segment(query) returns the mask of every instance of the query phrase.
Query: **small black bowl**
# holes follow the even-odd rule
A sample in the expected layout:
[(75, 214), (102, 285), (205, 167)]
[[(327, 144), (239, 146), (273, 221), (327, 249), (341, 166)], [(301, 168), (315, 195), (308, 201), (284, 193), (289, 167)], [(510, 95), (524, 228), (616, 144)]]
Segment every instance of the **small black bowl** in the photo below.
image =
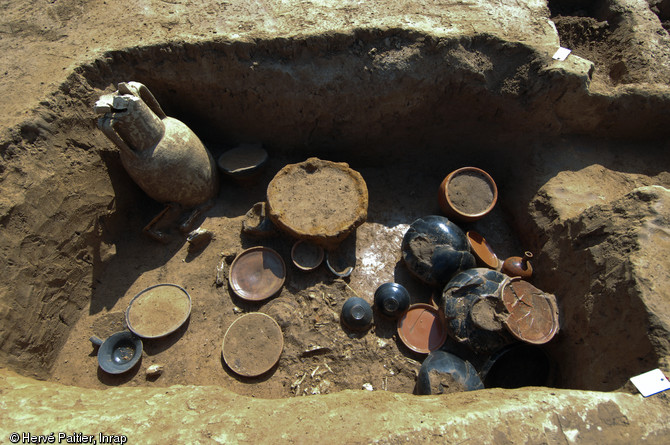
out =
[(358, 331), (368, 330), (371, 326), (373, 317), (372, 307), (364, 299), (357, 297), (351, 297), (343, 304), (341, 315), (341, 320), (345, 327), (351, 330)]
[(405, 287), (397, 283), (388, 282), (379, 286), (374, 295), (374, 305), (381, 314), (392, 319), (396, 319), (406, 311), (410, 304), (410, 297), (409, 293)]

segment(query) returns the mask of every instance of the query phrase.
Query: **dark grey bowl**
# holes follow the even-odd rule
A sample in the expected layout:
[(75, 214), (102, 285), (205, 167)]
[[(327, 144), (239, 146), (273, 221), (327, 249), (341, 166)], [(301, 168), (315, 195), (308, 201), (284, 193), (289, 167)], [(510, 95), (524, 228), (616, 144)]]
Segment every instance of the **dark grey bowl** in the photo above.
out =
[(97, 357), (100, 368), (104, 371), (110, 374), (120, 374), (128, 371), (136, 365), (141, 357), (143, 349), (143, 344), (140, 338), (129, 331), (124, 331), (113, 334), (104, 341), (94, 336), (89, 339), (93, 344), (99, 346)]

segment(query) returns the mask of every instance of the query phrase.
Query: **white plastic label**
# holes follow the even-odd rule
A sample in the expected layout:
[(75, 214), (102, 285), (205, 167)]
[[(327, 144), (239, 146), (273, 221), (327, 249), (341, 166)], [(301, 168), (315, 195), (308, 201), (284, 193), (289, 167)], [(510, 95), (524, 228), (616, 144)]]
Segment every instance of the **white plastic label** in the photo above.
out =
[(571, 50), (563, 47), (559, 47), (559, 48), (555, 53), (552, 58), (556, 60), (562, 61), (566, 60), (566, 59), (571, 52)]
[(650, 396), (666, 390), (670, 389), (670, 383), (667, 378), (660, 369), (655, 369), (631, 378), (630, 380), (644, 397)]

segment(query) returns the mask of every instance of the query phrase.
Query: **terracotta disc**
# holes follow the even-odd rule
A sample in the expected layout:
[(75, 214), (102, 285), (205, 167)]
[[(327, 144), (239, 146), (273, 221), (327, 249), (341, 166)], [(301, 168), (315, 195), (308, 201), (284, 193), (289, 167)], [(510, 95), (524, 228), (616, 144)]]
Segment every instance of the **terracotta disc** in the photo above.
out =
[(502, 293), (502, 299), (505, 306), (510, 315), (504, 323), (511, 334), (520, 340), (533, 344), (544, 344), (551, 340), (559, 329), (558, 310), (557, 304), (554, 296), (541, 291), (526, 281), (514, 279), (504, 289)]
[(191, 300), (189, 294), (182, 287), (172, 284), (159, 284), (143, 290), (132, 299), (126, 311), (126, 320), (129, 330), (142, 338), (158, 338), (169, 334), (177, 330), (188, 319), (191, 309)]
[(271, 369), (278, 361), (283, 350), (283, 335), (279, 326), (273, 318), (263, 313), (249, 313), (235, 320), (228, 329), (224, 337), (222, 347), (222, 355), (225, 362), (231, 370), (243, 377), (255, 377), (261, 375)]
[(267, 299), (279, 291), (285, 281), (286, 269), (283, 259), (275, 250), (266, 247), (258, 246), (246, 250), (239, 254), (231, 264), (229, 277), (231, 288), (240, 298), (252, 301), (259, 301)]
[(447, 332), (443, 321), (439, 314), (438, 309), (428, 304), (419, 303), (410, 306), (398, 321), (397, 330), (400, 338), (407, 347), (416, 352), (427, 354), (440, 348), (447, 338)]
[(267, 194), (267, 207), (269, 216), (279, 228), (295, 238), (306, 239), (327, 248), (335, 246), (345, 239), (352, 231), (367, 219), (368, 191), (365, 182), (360, 174), (352, 169), (345, 163), (338, 163), (311, 158), (301, 163), (288, 165), (281, 169), (268, 185)]

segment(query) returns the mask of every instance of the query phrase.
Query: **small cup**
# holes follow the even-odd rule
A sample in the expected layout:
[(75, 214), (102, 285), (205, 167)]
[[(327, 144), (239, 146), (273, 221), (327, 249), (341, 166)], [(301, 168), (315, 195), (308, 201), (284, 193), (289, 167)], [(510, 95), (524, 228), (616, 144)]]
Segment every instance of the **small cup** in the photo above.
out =
[(388, 282), (379, 286), (374, 295), (374, 305), (383, 315), (392, 319), (396, 319), (406, 311), (410, 304), (410, 296), (405, 287), (397, 283)]
[(342, 322), (348, 329), (356, 331), (363, 331), (368, 329), (371, 327), (373, 315), (372, 309), (368, 302), (358, 297), (350, 297), (344, 304), (342, 308), (341, 317)]

